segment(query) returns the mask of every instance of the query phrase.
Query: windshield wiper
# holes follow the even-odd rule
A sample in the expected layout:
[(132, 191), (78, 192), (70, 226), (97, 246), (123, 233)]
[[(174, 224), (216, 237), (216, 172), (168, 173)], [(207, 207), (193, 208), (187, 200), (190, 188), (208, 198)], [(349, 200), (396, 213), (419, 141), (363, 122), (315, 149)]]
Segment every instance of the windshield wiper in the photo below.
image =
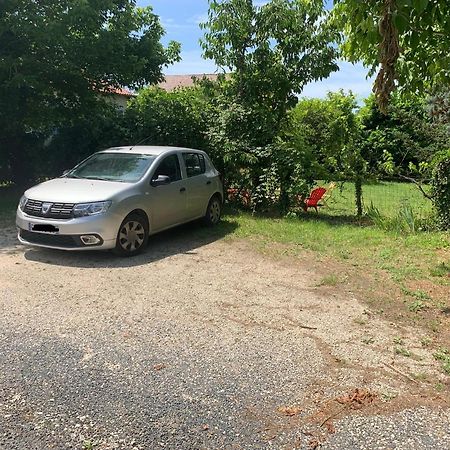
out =
[(108, 178), (98, 177), (85, 177), (85, 179), (93, 180), (108, 181), (114, 181), (116, 180), (112, 180)]

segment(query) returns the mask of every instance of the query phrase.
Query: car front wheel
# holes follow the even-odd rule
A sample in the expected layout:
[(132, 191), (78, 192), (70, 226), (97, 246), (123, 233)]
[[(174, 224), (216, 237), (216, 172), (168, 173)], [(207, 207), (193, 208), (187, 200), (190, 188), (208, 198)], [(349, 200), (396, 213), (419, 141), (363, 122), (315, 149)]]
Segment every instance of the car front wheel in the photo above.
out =
[(122, 223), (119, 229), (116, 242), (115, 253), (121, 256), (133, 256), (139, 254), (146, 246), (148, 239), (148, 227), (147, 222), (141, 215), (133, 213), (126, 217)]

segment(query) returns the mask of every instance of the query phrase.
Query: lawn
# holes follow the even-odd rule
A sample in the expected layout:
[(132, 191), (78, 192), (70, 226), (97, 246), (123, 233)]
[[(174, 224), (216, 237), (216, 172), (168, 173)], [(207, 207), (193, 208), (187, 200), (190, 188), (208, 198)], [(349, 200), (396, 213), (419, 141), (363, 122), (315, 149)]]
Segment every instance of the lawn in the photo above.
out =
[[(412, 183), (388, 182), (379, 182), (363, 185), (363, 199), (364, 209), (366, 210), (372, 205), (378, 209), (382, 215), (390, 217), (396, 216), (401, 205), (407, 204), (410, 205), (416, 217), (421, 218), (426, 217), (431, 213), (432, 207), (430, 200), (426, 199), (416, 186)], [(338, 183), (336, 188), (332, 192), (330, 199), (327, 202), (327, 207), (322, 209), (322, 214), (337, 216), (350, 215), (354, 214), (355, 210), (355, 193), (354, 184), (346, 182), (344, 183)], [(324, 183), (322, 185), (327, 187), (330, 183)], [(428, 190), (427, 185), (423, 189)]]
[[(230, 210), (227, 219), (236, 225), (230, 237), (244, 240), (253, 244), (256, 248), (273, 256), (288, 256), (300, 259), (314, 269), (323, 272), (321, 284), (343, 291), (356, 293), (374, 309), (383, 312), (388, 320), (424, 326), (432, 331), (446, 345), (450, 345), (450, 236), (448, 232), (428, 231), (432, 212), (432, 205), (412, 183), (381, 182), (363, 185), (365, 211), (371, 204), (378, 209), (383, 220), (374, 222), (366, 215), (359, 219), (355, 216), (355, 197), (353, 183), (338, 184), (324, 207), (305, 213), (300, 209), (286, 217), (257, 215), (237, 210)], [(413, 222), (413, 227), (405, 225), (405, 211), (412, 212), (406, 219)]]
[[(226, 219), (237, 224), (231, 237), (243, 239), (262, 251), (277, 256), (285, 255), (296, 258), (309, 261), (314, 270), (324, 268), (322, 284), (356, 293), (374, 309), (383, 312), (388, 320), (424, 326), (434, 332), (441, 343), (450, 346), (450, 335), (448, 331), (450, 307), (450, 233), (434, 231), (396, 232), (376, 227), (366, 216), (359, 220), (354, 216), (354, 189), (350, 184), (344, 184), (342, 190), (335, 188), (327, 207), (320, 208), (318, 214), (312, 210), (307, 213), (299, 210), (296, 217), (269, 217), (236, 210), (230, 212)], [(430, 215), (431, 205), (414, 186), (401, 183), (383, 183), (363, 186), (366, 205), (369, 198), (384, 216), (396, 217), (402, 202), (408, 201), (417, 220)]]
[(328, 217), (324, 214), (309, 213), (298, 218), (270, 218), (252, 215), (248, 213), (234, 211), (229, 219), (235, 221), (239, 224), (234, 233), (235, 236), (255, 241), (280, 243), (290, 246), (293, 253), (302, 249), (311, 250), (321, 255), (331, 256), (355, 266), (366, 265), (388, 271), (394, 280), (399, 282), (420, 278), (428, 278), (437, 272), (436, 266), (448, 263), (450, 240), (447, 232), (421, 232), (413, 234), (400, 234), (381, 230), (373, 226), (343, 221)]

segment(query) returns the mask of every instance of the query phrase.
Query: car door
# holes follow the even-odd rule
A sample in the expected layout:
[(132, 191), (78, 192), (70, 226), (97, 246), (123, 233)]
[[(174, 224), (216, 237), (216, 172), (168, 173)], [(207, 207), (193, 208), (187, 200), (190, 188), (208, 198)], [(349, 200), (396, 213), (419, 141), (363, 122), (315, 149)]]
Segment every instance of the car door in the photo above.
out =
[(189, 219), (197, 218), (205, 214), (211, 194), (211, 181), (206, 173), (205, 157), (200, 153), (192, 152), (183, 152), (183, 159), (186, 175), (187, 203), (187, 214)]
[(156, 168), (151, 177), (151, 180), (155, 180), (161, 175), (169, 177), (170, 183), (157, 186), (150, 186), (151, 209), (153, 231), (160, 230), (184, 222), (186, 219), (187, 198), (186, 191), (186, 187), (182, 178), (180, 163), (178, 154), (172, 154), (165, 157)]

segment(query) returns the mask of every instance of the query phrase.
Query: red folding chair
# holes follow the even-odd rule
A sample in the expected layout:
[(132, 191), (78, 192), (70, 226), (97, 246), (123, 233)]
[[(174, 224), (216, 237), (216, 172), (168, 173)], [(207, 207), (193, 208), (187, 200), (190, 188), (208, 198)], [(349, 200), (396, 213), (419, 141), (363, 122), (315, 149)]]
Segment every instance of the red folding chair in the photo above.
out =
[(304, 199), (302, 206), (305, 211), (312, 207), (313, 208), (318, 212), (318, 206), (324, 206), (321, 204), (319, 204), (319, 202), (327, 191), (326, 189), (322, 187), (318, 187), (318, 188), (313, 189), (310, 194), (306, 199)]

